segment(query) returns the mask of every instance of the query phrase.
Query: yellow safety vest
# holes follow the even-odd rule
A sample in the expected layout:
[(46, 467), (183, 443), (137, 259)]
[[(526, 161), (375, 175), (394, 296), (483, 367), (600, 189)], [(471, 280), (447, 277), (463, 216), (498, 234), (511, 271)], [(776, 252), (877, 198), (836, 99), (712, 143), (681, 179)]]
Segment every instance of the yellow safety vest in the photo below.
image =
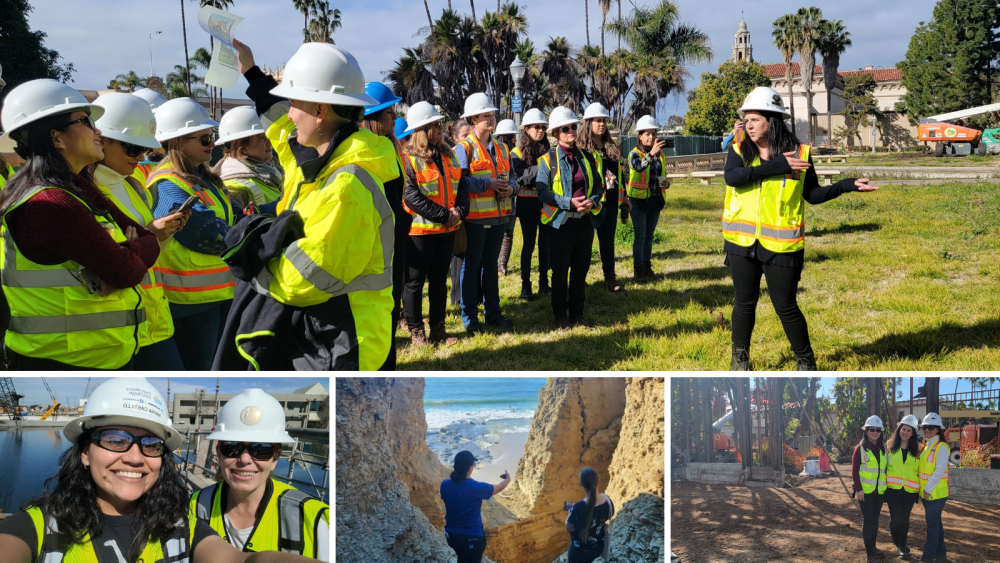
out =
[[(921, 497), (924, 493), (924, 488), (936, 470), (936, 457), (943, 454), (947, 459), (950, 455), (950, 449), (939, 437), (937, 440), (932, 446), (925, 446), (920, 455), (919, 470), (920, 487)], [(931, 490), (931, 501), (949, 497), (949, 487), (948, 483), (949, 475), (949, 469), (947, 463), (945, 469), (945, 473), (936, 486)]]
[[(3, 217), (3, 226), (5, 230), (3, 267), (0, 276), (11, 311), (10, 326), (6, 333), (5, 344), (17, 353), (34, 358), (50, 359), (79, 367), (99, 369), (117, 369), (126, 364), (138, 349), (139, 326), (146, 318), (146, 312), (137, 288), (120, 289), (105, 297), (89, 293), (81, 277), (82, 266), (71, 260), (55, 265), (38, 264), (23, 256)], [(127, 239), (112, 217), (94, 214), (95, 219), (118, 244)], [(42, 190), (60, 188), (39, 186), (27, 192), (8, 212), (22, 205)]]
[[(634, 171), (630, 166), (628, 187), (626, 191), (629, 198), (640, 199), (648, 199), (650, 196), (649, 181), (649, 167), (640, 172)], [(661, 166), (661, 173), (666, 175), (666, 162), (662, 152), (658, 156)], [(646, 155), (637, 147), (630, 151), (636, 153), (642, 158)], [(629, 158), (631, 160), (631, 152)]]
[[(244, 552), (278, 551), (299, 554), (306, 557), (318, 558), (317, 526), (321, 520), (329, 524), (329, 506), (314, 497), (272, 478), (268, 482), (266, 491), (262, 500), (263, 510), (258, 509), (254, 528), (243, 549)], [(230, 541), (229, 532), (225, 523), (222, 502), (228, 488), (228, 484), (220, 483), (193, 493), (190, 503), (190, 516), (206, 522), (226, 541)]]
[(0, 191), (2, 191), (11, 178), (15, 172), (12, 166), (8, 163), (4, 162), (3, 165), (5, 169), (5, 174), (0, 174)]
[(156, 168), (157, 164), (152, 162), (140, 162), (131, 176), (137, 180), (144, 188), (147, 184), (147, 180), (151, 173)]
[(864, 446), (860, 446), (862, 459), (859, 469), (859, 479), (862, 485), (862, 489), (865, 494), (871, 494), (877, 490), (878, 494), (883, 494), (887, 487), (887, 481), (886, 470), (888, 462), (888, 455), (882, 451), (880, 456), (873, 455)]
[(253, 178), (244, 178), (240, 179), (232, 179), (224, 180), (224, 185), (231, 191), (239, 191), (244, 192), (249, 195), (248, 200), (253, 202), (257, 206), (271, 203), (280, 198), (282, 194), (279, 188), (275, 188), (268, 185)]
[(919, 458), (912, 455), (908, 455), (906, 461), (903, 460), (903, 447), (889, 457), (889, 461), (886, 480), (888, 489), (903, 489), (909, 493), (918, 492), (920, 485), (918, 471)]
[[(414, 172), (417, 186), (421, 193), (431, 201), (445, 209), (449, 209), (454, 206), (457, 196), (459, 183), (461, 178), (461, 170), (457, 157), (452, 153), (448, 155), (442, 155), (443, 171), (439, 171), (434, 161), (427, 162), (414, 156), (406, 155), (408, 165)], [(458, 230), (461, 222), (449, 228), (442, 223), (436, 223), (431, 220), (420, 215), (408, 207), (404, 202), (403, 207), (414, 218), (408, 234), (415, 236), (446, 233)]]
[[(146, 313), (146, 321), (140, 325), (139, 340), (140, 348), (171, 338), (174, 332), (174, 327), (168, 301), (163, 288), (162, 273), (158, 262), (147, 273), (139, 285), (139, 290)], [(98, 185), (99, 190), (123, 212), (137, 223), (143, 226), (148, 225), (153, 219), (147, 194), (143, 186), (138, 183), (133, 176), (126, 176), (124, 182), (131, 205), (140, 214), (136, 217), (126, 206), (119, 202), (108, 187)]]
[[(169, 302), (175, 304), (199, 304), (230, 300), (234, 295), (235, 279), (228, 266), (219, 256), (197, 252), (189, 249), (172, 237), (161, 251), (158, 262), (162, 273), (163, 288)], [(191, 196), (198, 196), (202, 204), (214, 212), (217, 217), (226, 221), (229, 226), (233, 226), (233, 210), (226, 196), (216, 197), (211, 191), (189, 183), (176, 173), (168, 161), (156, 167), (148, 179), (146, 187), (151, 190), (161, 180), (169, 181)], [(223, 189), (218, 187), (220, 192), (224, 193)]]
[[(484, 179), (499, 178), (508, 181), (510, 172), (510, 154), (505, 144), (492, 137), (491, 138), (495, 150), (496, 166), (487, 150), (471, 132), (461, 143), (466, 151), (467, 161), (471, 177)], [(499, 198), (493, 189), (488, 189), (482, 192), (469, 192), (470, 210), (466, 220), (490, 219), (496, 217), (504, 217), (513, 215), (512, 198)]]
[[(787, 253), (803, 250), (805, 237), (803, 188), (805, 173), (774, 176), (741, 188), (727, 186), (722, 221), (722, 228), (725, 240), (743, 247), (751, 247), (758, 239), (764, 248), (776, 253)], [(809, 160), (810, 145), (800, 145), (798, 157), (803, 160)], [(759, 166), (761, 162), (759, 155), (753, 161), (752, 166)], [(735, 153), (740, 154), (739, 144), (733, 144)]]
[[(99, 563), (98, 558), (89, 535), (85, 530), (81, 544), (71, 543), (64, 551), (59, 551), (54, 540), (45, 541), (59, 531), (55, 519), (48, 517), (48, 523), (40, 508), (32, 507), (27, 510), (34, 524), (37, 537), (37, 545), (35, 559), (36, 563)], [(178, 521), (171, 536), (162, 542), (148, 540), (137, 562), (154, 563), (191, 561), (192, 557), (192, 549), (196, 520), (192, 515), (186, 520)], [(129, 546), (119, 546), (122, 550), (127, 550)]]
[[(543, 166), (550, 175), (550, 188), (559, 196), (563, 196), (565, 188), (562, 179), (559, 155), (562, 149), (557, 145), (539, 159), (539, 173)], [(582, 217), (581, 212), (561, 210), (548, 204), (543, 204), (541, 215), (542, 224), (549, 224), (560, 210), (572, 217)], [(587, 187), (586, 192), (587, 199), (592, 196), (594, 185), (594, 173), (589, 162), (582, 151), (578, 151), (586, 174)], [(602, 205), (598, 201), (590, 212), (594, 215), (599, 214)], [(552, 175), (551, 160), (556, 159), (555, 171)], [(572, 187), (570, 186), (570, 194), (572, 194)], [(572, 184), (572, 177), (568, 182)]]
[(394, 217), (384, 192), (384, 182), (398, 177), (399, 169), (390, 139), (376, 135), (367, 129), (360, 129), (341, 142), (314, 180), (307, 182), (292, 153), (288, 140), (295, 132), (295, 125), (285, 114), (268, 127), (267, 134), (285, 171), (284, 196), (278, 205), (278, 214), (287, 209), (297, 211), (304, 220), (306, 236), (292, 243), (281, 256), (272, 259), (256, 278), (256, 290), (285, 304), (300, 307), (323, 303), (335, 297), (347, 294), (358, 340), (360, 370), (377, 370), (387, 358), (392, 341), (391, 313), (393, 305), (392, 292), (392, 265), (394, 230)]
[[(518, 197), (537, 197), (537, 188), (526, 187), (518, 185)], [(524, 156), (520, 147), (516, 147), (511, 150), (511, 156), (519, 159), (524, 160)]]

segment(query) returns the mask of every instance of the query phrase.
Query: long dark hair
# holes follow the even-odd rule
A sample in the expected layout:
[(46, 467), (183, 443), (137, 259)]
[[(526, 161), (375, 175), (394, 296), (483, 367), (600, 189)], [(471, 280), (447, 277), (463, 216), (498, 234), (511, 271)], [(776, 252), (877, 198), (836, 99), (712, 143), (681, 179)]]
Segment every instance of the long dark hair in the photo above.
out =
[[(886, 451), (885, 450), (884, 430), (879, 436), (876, 444), (878, 451), (882, 452)], [(858, 445), (864, 448), (864, 445), (868, 442), (867, 433), (867, 428), (863, 428), (863, 435)]]
[[(79, 188), (75, 186), (72, 173), (66, 160), (53, 144), (51, 130), (64, 130), (64, 125), (72, 111), (50, 116), (29, 124), (18, 130), (12, 136), (17, 142), (15, 151), (25, 162), (0, 193), (0, 217), (4, 216), (26, 193), (37, 186), (56, 187), (61, 188), (79, 197), (92, 206), (97, 204), (84, 195)], [(86, 166), (79, 174), (89, 181), (94, 180)], [(103, 215), (107, 210), (95, 207), (94, 211)]]
[[(895, 454), (903, 446), (900, 431), (904, 425), (899, 423), (888, 443), (888, 448), (891, 454)], [(917, 433), (916, 429), (913, 429), (911, 435), (905, 447), (909, 454), (915, 457), (919, 457), (919, 447), (917, 439)]]
[[(72, 544), (82, 544), (84, 531), (92, 538), (101, 536), (104, 518), (98, 504), (96, 489), (90, 470), (81, 462), (81, 453), (89, 449), (91, 432), (86, 432), (76, 440), (73, 446), (61, 455), (59, 472), (45, 481), (45, 491), (40, 497), (22, 502), (22, 511), (32, 506), (40, 508), (46, 517), (54, 518), (58, 526), (57, 541), (62, 548), (68, 548)], [(172, 454), (168, 452), (162, 458), (162, 463), (156, 483), (137, 502), (137, 508), (130, 527), (133, 539), (128, 549), (128, 560), (136, 560), (141, 554), (148, 539), (159, 542), (166, 540), (171, 536), (178, 522), (187, 518), (189, 495), (183, 484)]]
[(520, 137), (518, 144), (524, 161), (527, 166), (534, 166), (539, 158), (550, 150), (551, 147), (547, 135), (544, 135), (541, 141), (534, 141), (526, 131)]
[(586, 515), (583, 527), (577, 531), (578, 538), (582, 546), (586, 546), (588, 542), (589, 530), (593, 520), (593, 513), (597, 498), (597, 486), (599, 479), (598, 473), (593, 469), (589, 467), (585, 467), (579, 473), (580, 484), (587, 491), (586, 502)]
[(611, 135), (610, 130), (606, 129), (600, 138), (602, 143), (602, 147), (599, 151), (596, 147), (594, 134), (591, 132), (592, 119), (583, 120), (583, 124), (577, 136), (576, 146), (587, 152), (600, 152), (603, 160), (612, 160), (617, 161), (621, 160), (621, 153), (620, 149), (614, 142)]
[[(773, 160), (777, 155), (798, 149), (801, 143), (794, 133), (787, 127), (781, 114), (765, 111), (760, 113), (768, 121), (767, 141), (770, 159)], [(760, 154), (758, 146), (748, 135), (744, 135), (739, 147), (745, 167), (749, 167)]]

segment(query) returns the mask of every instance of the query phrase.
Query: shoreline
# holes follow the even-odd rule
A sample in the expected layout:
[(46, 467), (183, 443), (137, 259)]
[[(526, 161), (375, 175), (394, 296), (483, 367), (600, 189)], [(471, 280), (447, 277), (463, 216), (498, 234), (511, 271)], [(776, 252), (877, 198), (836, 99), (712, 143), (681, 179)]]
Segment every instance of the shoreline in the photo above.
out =
[(473, 474), (472, 478), (478, 481), (496, 484), (502, 481), (501, 474), (506, 470), (512, 479), (516, 471), (519, 461), (523, 455), (529, 432), (516, 432), (513, 433), (498, 434), (499, 442), (489, 448), (491, 459), (485, 459), (480, 462)]

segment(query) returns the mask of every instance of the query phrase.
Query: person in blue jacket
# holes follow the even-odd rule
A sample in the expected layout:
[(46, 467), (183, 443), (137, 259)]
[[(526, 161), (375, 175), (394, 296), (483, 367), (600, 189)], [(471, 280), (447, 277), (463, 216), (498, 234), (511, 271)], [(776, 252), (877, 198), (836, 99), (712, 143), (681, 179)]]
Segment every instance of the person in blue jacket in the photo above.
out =
[(508, 472), (503, 472), (501, 484), (493, 485), (471, 479), (477, 460), (471, 452), (463, 450), (455, 456), (454, 469), (449, 479), (445, 479), (440, 485), (440, 494), (446, 509), (444, 530), (449, 545), (455, 552), (458, 558), (456, 563), (480, 563), (486, 546), (486, 540), (481, 511), (482, 502), (503, 491), (509, 484), (511, 480)]

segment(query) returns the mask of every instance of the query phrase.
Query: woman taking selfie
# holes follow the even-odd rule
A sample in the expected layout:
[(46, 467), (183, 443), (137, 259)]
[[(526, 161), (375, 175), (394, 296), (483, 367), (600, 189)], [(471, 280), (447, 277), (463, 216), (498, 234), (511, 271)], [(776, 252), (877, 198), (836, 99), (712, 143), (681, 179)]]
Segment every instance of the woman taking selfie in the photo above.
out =
[(68, 422), (62, 433), (74, 445), (61, 455), (58, 473), (46, 481), (46, 493), (25, 503), (24, 509), (0, 522), (0, 549), (5, 563), (97, 562), (128, 563), (165, 561), (199, 563), (307, 563), (314, 560), (282, 552), (243, 553), (226, 543), (211, 527), (188, 514), (188, 494), (171, 452), (180, 446), (184, 438), (172, 427), (158, 390), (143, 378), (114, 378), (94, 389), (81, 417)]
[(541, 223), (542, 204), (538, 198), (536, 179), (538, 172), (538, 159), (549, 151), (550, 146), (546, 132), (548, 123), (542, 111), (533, 107), (525, 113), (522, 124), (524, 129), (517, 146), (511, 153), (512, 172), (518, 184), (517, 211), (517, 218), (522, 230), (522, 246), (520, 258), (520, 270), (522, 285), (520, 298), (529, 301), (536, 300), (536, 295), (532, 292), (531, 273), (531, 262), (537, 236), (539, 272), (539, 295), (548, 295), (550, 291), (548, 273), (550, 268), (549, 255), (549, 228)]
[(455, 455), (454, 468), (449, 479), (445, 479), (440, 485), (440, 495), (445, 505), (445, 523), (444, 530), (448, 544), (455, 552), (458, 558), (457, 563), (480, 563), (486, 547), (486, 540), (481, 511), (482, 502), (501, 492), (509, 485), (511, 478), (506, 471), (501, 475), (502, 481), (497, 486), (471, 479), (477, 460), (470, 451), (462, 451)]
[(749, 351), (762, 275), (766, 278), (769, 296), (782, 324), (800, 371), (817, 370), (816, 360), (810, 343), (806, 321), (797, 303), (796, 294), (804, 263), (804, 202), (819, 204), (836, 198), (847, 192), (878, 190), (868, 179), (844, 179), (830, 186), (820, 186), (811, 159), (809, 145), (802, 145), (783, 120), (790, 115), (784, 108), (781, 96), (772, 88), (758, 87), (748, 95), (739, 111), (747, 133), (742, 140), (730, 147), (725, 170), (726, 191), (722, 224), (726, 264), (730, 267), (735, 291), (735, 301), (732, 314), (732, 370), (749, 371)]
[(852, 458), (852, 476), (856, 497), (860, 506), (863, 520), (861, 529), (868, 563), (877, 563), (884, 558), (884, 553), (876, 548), (879, 515), (881, 511), (887, 486), (887, 474), (888, 456), (885, 450), (885, 442), (883, 436), (883, 424), (879, 416), (870, 416), (863, 427), (864, 436), (855, 449)]
[(566, 528), (570, 535), (570, 543), (568, 553), (568, 563), (591, 563), (604, 553), (607, 541), (605, 524), (614, 516), (615, 511), (612, 501), (603, 493), (598, 494), (599, 475), (593, 468), (586, 467), (579, 473), (579, 481), (586, 494), (584, 499), (573, 504), (566, 522)]
[(890, 512), (890, 532), (900, 558), (906, 558), (910, 552), (907, 542), (911, 511), (919, 496), (920, 484), (918, 470), (920, 450), (917, 438), (918, 420), (914, 415), (908, 415), (900, 422), (888, 443), (887, 489), (885, 495), (885, 500)]
[(231, 204), (240, 209), (251, 207), (254, 213), (274, 216), (277, 204), (282, 195), (284, 174), (273, 162), (273, 148), (264, 133), (264, 128), (253, 106), (241, 106), (228, 111), (222, 118), (219, 125), (219, 137), (215, 144), (223, 144), (225, 149), (223, 158), (212, 169), (223, 181), (228, 193)]
[(86, 168), (104, 158), (99, 131), (92, 120), (103, 115), (104, 109), (90, 104), (79, 92), (55, 80), (41, 79), (24, 83), (7, 94), (2, 111), (2, 126), (17, 143), (16, 151), (26, 162), (0, 193), (0, 212), (6, 232), (4, 240), (5, 265), (2, 274), (3, 289), (11, 310), (11, 322), (5, 338), (5, 368), (14, 370), (128, 369), (139, 346), (139, 324), (147, 317), (137, 287), (157, 260), (160, 251), (156, 236), (123, 213), (100, 192)]

